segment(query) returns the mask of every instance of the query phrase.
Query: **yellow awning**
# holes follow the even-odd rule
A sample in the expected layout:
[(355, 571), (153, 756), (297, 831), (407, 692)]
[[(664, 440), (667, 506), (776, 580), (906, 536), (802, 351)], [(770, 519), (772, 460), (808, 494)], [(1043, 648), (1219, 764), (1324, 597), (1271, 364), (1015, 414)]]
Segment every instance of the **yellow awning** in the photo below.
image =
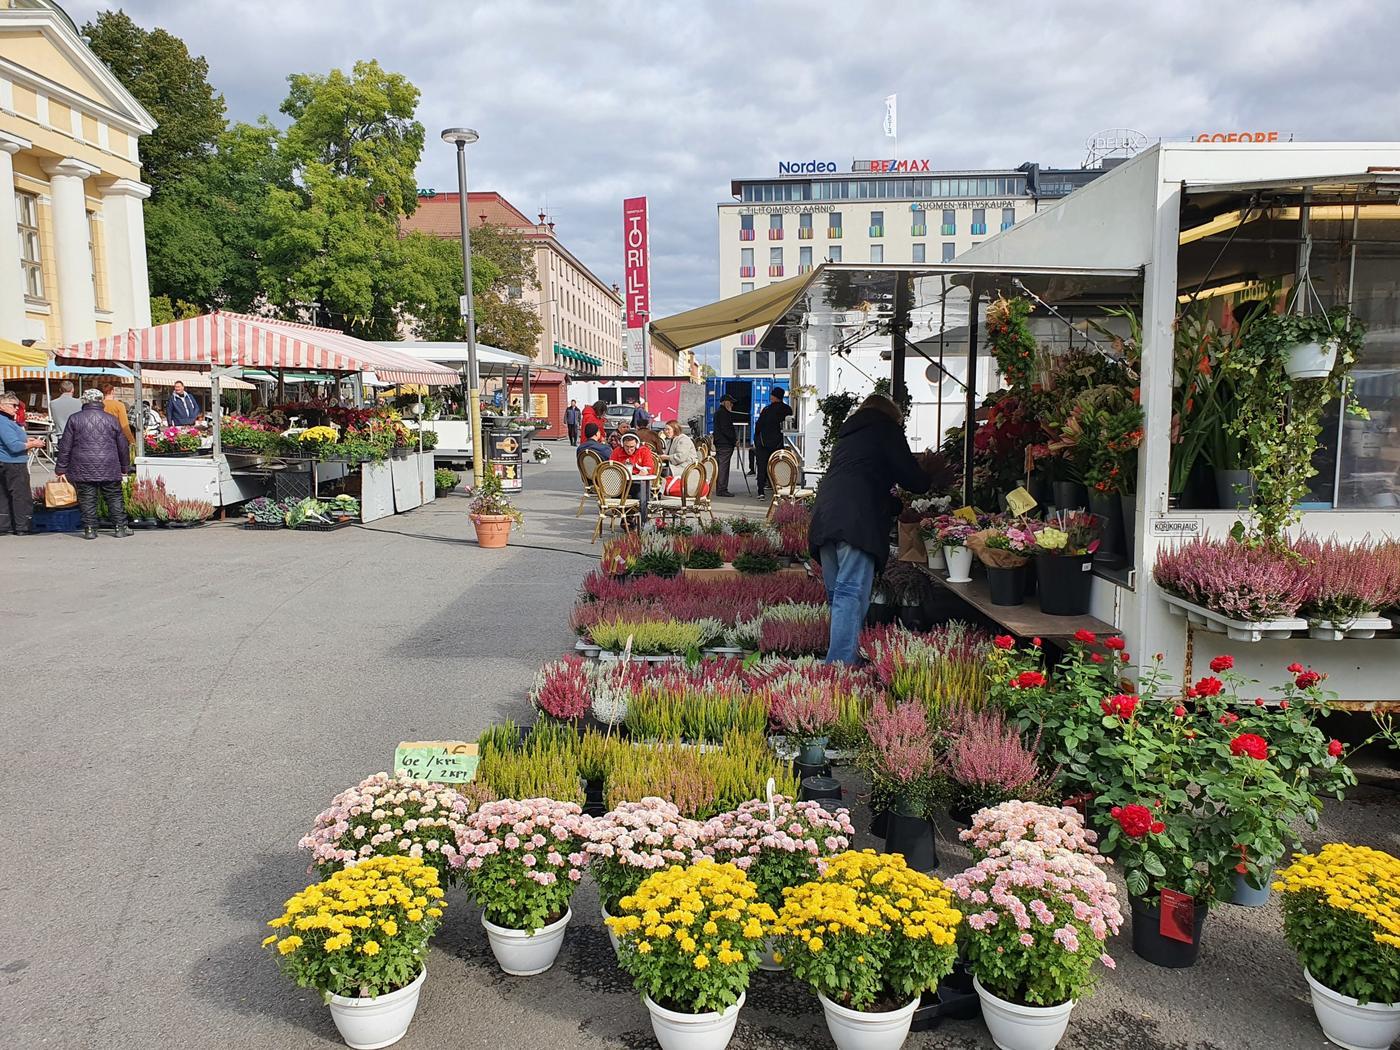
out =
[(49, 363), (49, 356), (47, 352), (2, 339), (0, 339), (0, 366), (6, 366), (28, 368), (45, 368)]
[(736, 333), (766, 327), (781, 318), (821, 271), (821, 266), (811, 272), (652, 322), (651, 330), (652, 337), (675, 353)]

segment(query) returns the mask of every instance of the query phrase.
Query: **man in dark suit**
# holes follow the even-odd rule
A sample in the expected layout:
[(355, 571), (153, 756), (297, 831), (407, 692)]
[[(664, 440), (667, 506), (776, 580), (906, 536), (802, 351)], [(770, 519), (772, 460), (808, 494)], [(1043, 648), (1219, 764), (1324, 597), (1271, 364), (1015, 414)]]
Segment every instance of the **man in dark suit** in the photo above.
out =
[(773, 387), (770, 393), (770, 402), (759, 414), (755, 427), (755, 445), (757, 468), (757, 490), (760, 497), (764, 497), (768, 479), (768, 462), (774, 452), (782, 448), (784, 444), (783, 432), (784, 422), (792, 413), (792, 408), (785, 403), (785, 391), (779, 387)]
[(729, 474), (737, 439), (734, 425), (742, 419), (733, 409), (734, 400), (731, 394), (725, 391), (714, 414), (713, 435), (717, 464), (716, 495), (720, 497), (733, 497), (729, 489)]

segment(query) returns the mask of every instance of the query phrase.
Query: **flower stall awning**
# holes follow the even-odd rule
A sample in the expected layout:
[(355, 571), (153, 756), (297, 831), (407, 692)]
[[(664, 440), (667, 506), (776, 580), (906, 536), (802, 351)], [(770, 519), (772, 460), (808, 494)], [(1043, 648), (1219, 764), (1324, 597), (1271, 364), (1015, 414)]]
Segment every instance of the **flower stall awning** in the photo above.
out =
[(650, 328), (652, 337), (675, 353), (733, 334), (766, 327), (782, 316), (822, 271), (820, 267), (812, 272), (655, 321)]
[(390, 383), (411, 382), (429, 385), (457, 385), (461, 380), (452, 370), (337, 331), (285, 321), (228, 312), (216, 312), (68, 346), (58, 351), (58, 356), (71, 360), (93, 360), (137, 363), (312, 370), (336, 372), (370, 372)]
[(19, 368), (23, 367), (36, 368), (43, 368), (48, 364), (49, 356), (46, 351), (25, 346), (8, 340), (0, 339), (0, 367), (8, 367)]

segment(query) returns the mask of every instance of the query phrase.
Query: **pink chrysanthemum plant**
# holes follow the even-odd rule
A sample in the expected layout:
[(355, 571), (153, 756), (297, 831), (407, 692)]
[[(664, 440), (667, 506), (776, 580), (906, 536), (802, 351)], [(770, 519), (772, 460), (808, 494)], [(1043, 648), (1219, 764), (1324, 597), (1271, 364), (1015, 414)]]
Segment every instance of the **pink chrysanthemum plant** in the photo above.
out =
[(405, 855), (423, 860), (437, 870), (444, 885), (458, 880), (465, 864), (457, 841), (477, 803), (475, 799), (450, 786), (419, 781), (406, 776), (392, 777), (382, 771), (335, 796), (330, 805), (316, 817), (312, 831), (299, 841), (299, 848), (312, 851), (312, 862), (307, 872), (327, 877), (338, 870), (376, 856)]
[(1121, 928), (1122, 914), (1115, 887), (1102, 867), (1084, 854), (1021, 840), (949, 880), (955, 903), (967, 920), (959, 928), (959, 953), (986, 991), (1001, 999), (1022, 1006), (1047, 1007), (1075, 1001), (1092, 992), (1096, 961), (1111, 969), (1115, 963), (1104, 950), (1105, 942)]
[(697, 856), (702, 825), (699, 821), (684, 817), (673, 803), (650, 795), (637, 802), (625, 802), (591, 821), (583, 851), (590, 857), (590, 870), (598, 886), (602, 907), (610, 915), (620, 914), (618, 904), (621, 899), (634, 893), (646, 877), (673, 864), (687, 865)]
[(718, 862), (735, 864), (758, 887), (760, 899), (776, 910), (782, 907), (784, 890), (820, 877), (824, 859), (847, 851), (854, 833), (848, 810), (827, 811), (817, 801), (795, 801), (776, 794), (771, 803), (758, 799), (743, 803), (735, 810), (720, 814), (704, 824), (701, 834), (701, 849)]
[(466, 889), (492, 924), (513, 930), (535, 931), (563, 918), (589, 860), (584, 845), (588, 838), (591, 821), (576, 803), (537, 798), (488, 802), (469, 818), (457, 844), (464, 861)]
[(1003, 855), (1019, 843), (1025, 841), (1036, 843), (1047, 851), (1056, 849), (1086, 855), (1096, 864), (1107, 864), (1111, 861), (1098, 852), (1096, 833), (1086, 828), (1082, 817), (1077, 811), (1068, 807), (1053, 807), (1020, 800), (1014, 800), (979, 810), (973, 815), (971, 827), (958, 833), (960, 840), (967, 844), (975, 861)]

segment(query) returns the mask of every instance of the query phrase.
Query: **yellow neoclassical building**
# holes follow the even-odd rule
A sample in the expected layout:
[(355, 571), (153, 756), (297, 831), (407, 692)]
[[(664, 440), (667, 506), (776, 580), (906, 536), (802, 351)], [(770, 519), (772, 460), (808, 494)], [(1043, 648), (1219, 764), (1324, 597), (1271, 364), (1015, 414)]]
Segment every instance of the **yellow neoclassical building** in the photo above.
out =
[(45, 0), (0, 0), (0, 337), (51, 349), (151, 323), (142, 205), (151, 190), (140, 181), (139, 139), (153, 130), (156, 122), (83, 42), (74, 24), (58, 6)]

